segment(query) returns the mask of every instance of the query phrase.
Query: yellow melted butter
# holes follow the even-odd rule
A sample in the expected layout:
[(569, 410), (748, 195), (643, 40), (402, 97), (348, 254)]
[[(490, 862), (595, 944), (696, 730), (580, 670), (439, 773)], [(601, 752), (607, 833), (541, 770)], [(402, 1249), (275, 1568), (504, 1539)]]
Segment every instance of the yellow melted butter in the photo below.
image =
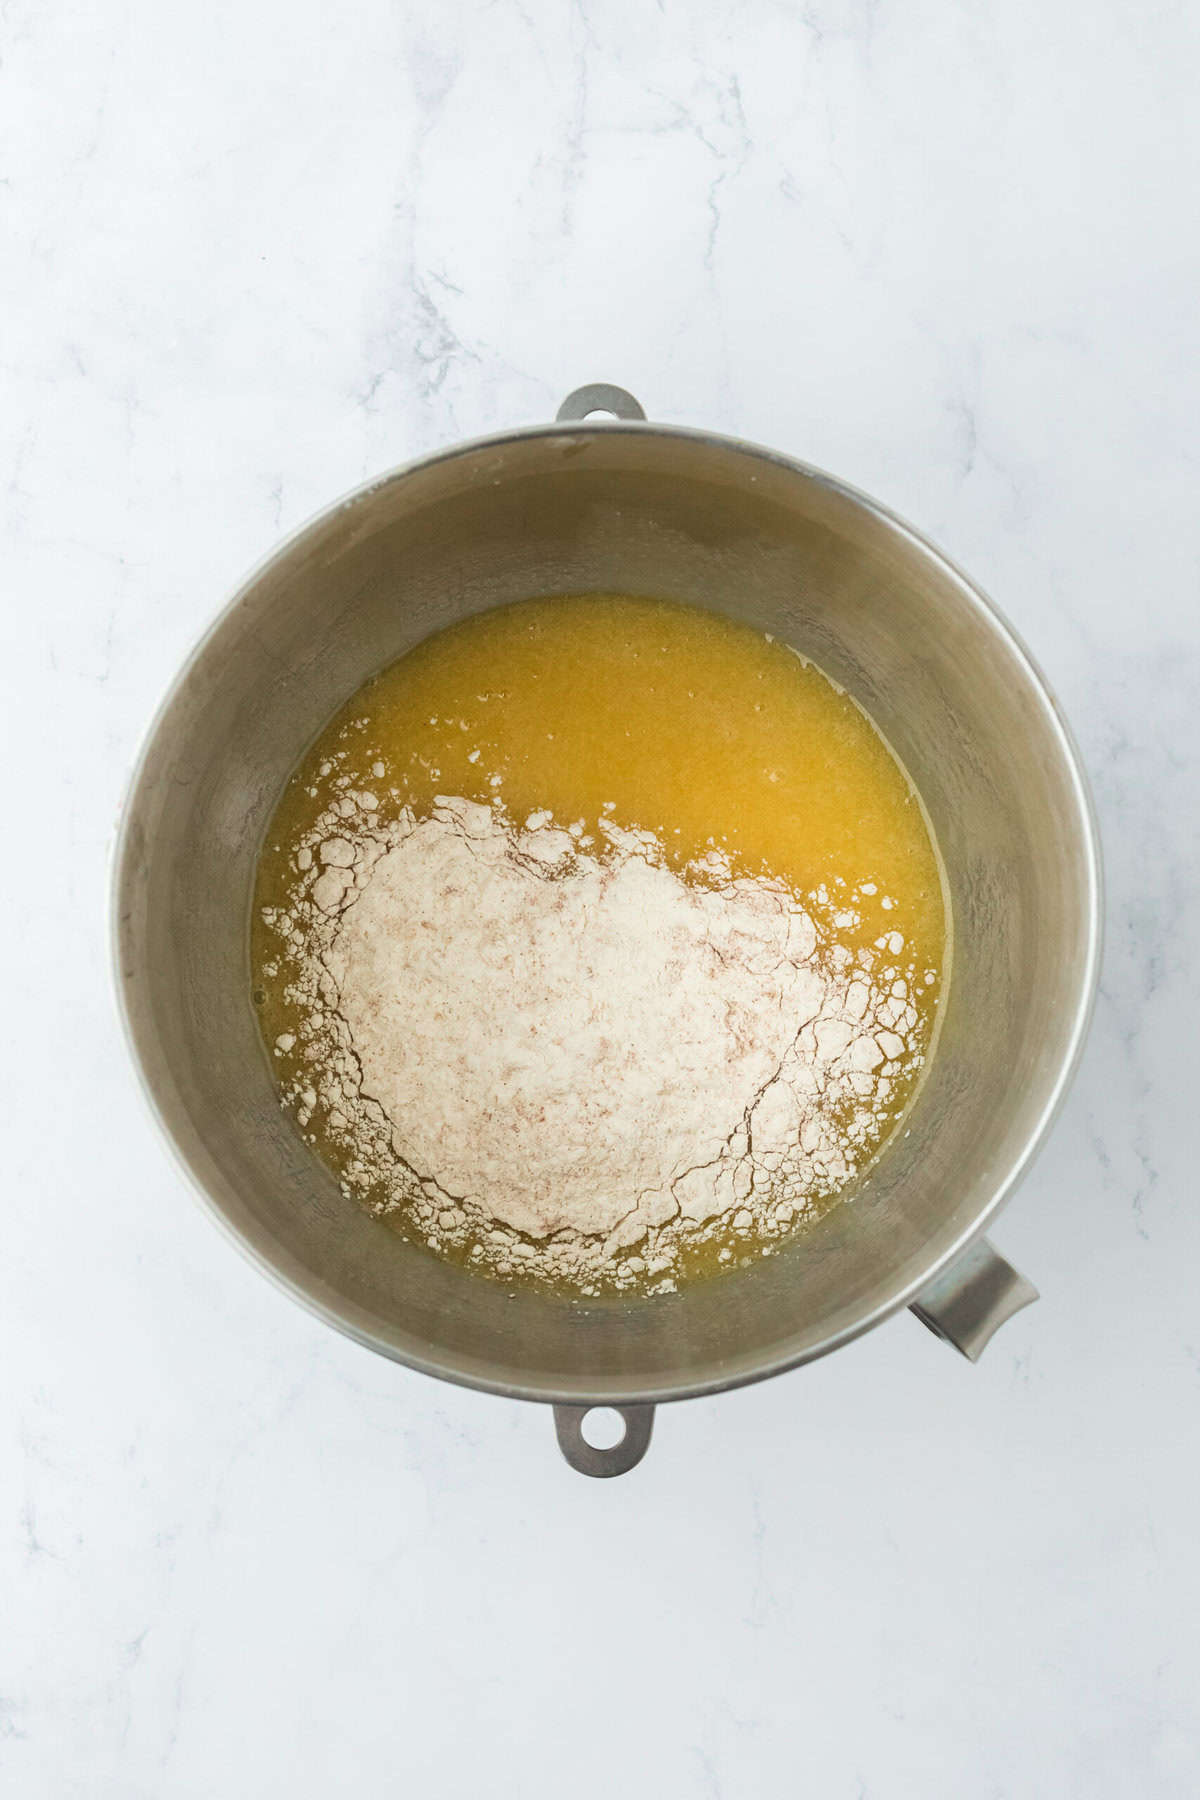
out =
[[(728, 853), (739, 873), (774, 875), (809, 903), (825, 943), (878, 953), (881, 939), (899, 931), (918, 1020), (888, 1123), (892, 1131), (913, 1094), (932, 1040), (947, 954), (948, 922), (940, 863), (926, 816), (907, 774), (865, 713), (815, 666), (747, 625), (670, 601), (592, 594), (525, 601), (473, 617), (425, 640), (362, 687), (325, 727), (294, 772), (268, 829), (256, 885), (251, 945), (255, 998), (267, 1045), (297, 1028), (298, 1012), (285, 995), (290, 961), (262, 920), (263, 908), (286, 909), (294, 873), (293, 848), (347, 779), (374, 792), (385, 821), (407, 806), (424, 816), (438, 794), (500, 804), (512, 822), (543, 811), (595, 838), (600, 818), (655, 833), (669, 862), (682, 872), (715, 847)], [(763, 1249), (721, 1228), (704, 1233), (678, 1271), (685, 1279), (744, 1262)], [(305, 1136), (338, 1174), (338, 1154), (314, 1120)]]

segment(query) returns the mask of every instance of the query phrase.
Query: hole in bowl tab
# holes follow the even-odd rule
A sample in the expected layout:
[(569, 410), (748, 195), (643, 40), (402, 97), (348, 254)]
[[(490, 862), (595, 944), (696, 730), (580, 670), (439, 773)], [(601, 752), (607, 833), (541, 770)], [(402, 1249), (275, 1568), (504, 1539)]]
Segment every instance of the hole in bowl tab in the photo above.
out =
[(626, 1423), (621, 1414), (611, 1407), (594, 1407), (585, 1414), (580, 1426), (581, 1436), (591, 1448), (602, 1451), (614, 1449), (624, 1440), (626, 1433)]

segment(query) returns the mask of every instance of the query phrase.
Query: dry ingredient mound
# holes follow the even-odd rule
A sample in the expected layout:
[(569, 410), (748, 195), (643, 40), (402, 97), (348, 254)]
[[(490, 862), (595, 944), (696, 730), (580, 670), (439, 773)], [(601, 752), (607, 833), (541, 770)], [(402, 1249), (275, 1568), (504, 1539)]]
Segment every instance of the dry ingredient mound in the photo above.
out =
[(652, 835), (602, 822), (599, 841), (540, 812), (516, 824), (498, 807), (442, 795), (427, 816), (381, 821), (373, 793), (349, 790), (297, 845), (290, 907), (263, 912), (284, 953), (299, 1027), (276, 1038), (276, 1055), (289, 1060), (283, 1100), (335, 1150), (344, 1189), (424, 1238), (504, 1277), (519, 1271), (592, 1294), (606, 1288), (673, 1289), (681, 1253), (717, 1235), (771, 1245), (857, 1175), (893, 1119), (897, 1082), (916, 1065), (907, 1040), (917, 1023), (896, 931), (856, 954), (838, 944), (788, 888), (771, 878), (738, 876), (718, 850), (677, 874)]

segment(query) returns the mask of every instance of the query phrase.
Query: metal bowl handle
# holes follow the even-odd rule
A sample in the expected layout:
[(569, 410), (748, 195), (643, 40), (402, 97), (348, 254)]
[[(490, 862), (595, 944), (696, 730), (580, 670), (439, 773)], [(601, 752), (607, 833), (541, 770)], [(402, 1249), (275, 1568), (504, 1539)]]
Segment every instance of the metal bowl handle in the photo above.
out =
[(1039, 1298), (1038, 1290), (997, 1252), (986, 1239), (981, 1239), (932, 1281), (911, 1304), (911, 1310), (922, 1323), (973, 1362), (977, 1360), (996, 1330), (1012, 1315)]
[(582, 1432), (583, 1419), (598, 1407), (607, 1407), (607, 1403), (597, 1402), (586, 1406), (558, 1404), (554, 1406), (555, 1429), (560, 1449), (568, 1464), (579, 1473), (598, 1478), (612, 1477), (626, 1473), (641, 1461), (650, 1443), (655, 1407), (649, 1404), (616, 1404), (611, 1407), (623, 1420), (626, 1430), (619, 1442), (608, 1448), (597, 1448), (588, 1443)]
[(556, 417), (559, 422), (580, 422), (596, 412), (611, 414), (619, 420), (645, 421), (646, 413), (636, 398), (624, 388), (606, 383), (592, 383), (580, 387), (568, 394), (558, 409)]

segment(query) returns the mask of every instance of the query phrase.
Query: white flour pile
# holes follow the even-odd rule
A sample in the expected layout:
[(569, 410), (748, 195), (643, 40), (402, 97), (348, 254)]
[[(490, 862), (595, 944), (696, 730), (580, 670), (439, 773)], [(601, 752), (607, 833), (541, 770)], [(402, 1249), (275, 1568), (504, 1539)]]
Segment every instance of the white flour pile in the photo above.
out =
[(607, 825), (600, 851), (543, 812), (513, 828), (500, 809), (441, 797), (429, 818), (381, 823), (373, 794), (347, 790), (299, 843), (290, 909), (263, 913), (279, 940), (298, 1025), (275, 1041), (288, 1075), (283, 1092), (305, 1130), (336, 1152), (344, 1187), (383, 1214), (400, 1214), (434, 1249), (453, 1249), (504, 1276), (521, 1270), (594, 1293), (605, 1287), (671, 1289), (681, 1252), (720, 1237), (726, 1261), (742, 1246), (758, 1254), (857, 1174), (893, 1117), (898, 1079), (915, 1065), (907, 1040), (917, 1022), (897, 931), (857, 954), (823, 941), (812, 916), (776, 881), (736, 878), (717, 852), (683, 878), (667, 866), (653, 837)]

